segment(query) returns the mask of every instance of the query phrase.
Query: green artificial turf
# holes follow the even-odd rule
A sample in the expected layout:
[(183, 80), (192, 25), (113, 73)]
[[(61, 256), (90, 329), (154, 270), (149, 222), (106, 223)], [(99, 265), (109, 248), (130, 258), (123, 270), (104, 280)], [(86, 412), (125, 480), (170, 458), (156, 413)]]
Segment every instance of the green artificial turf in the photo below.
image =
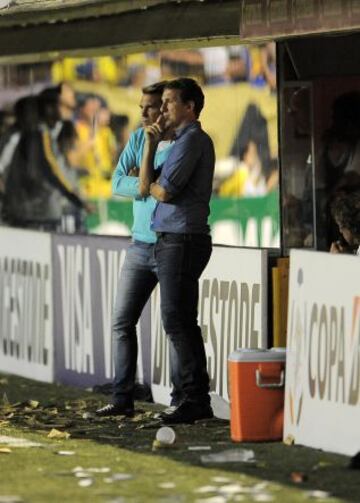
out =
[[(11, 453), (1, 452), (6, 446), (0, 444), (0, 498), (5, 495), (17, 496), (25, 502), (41, 503), (76, 502), (187, 502), (220, 503), (228, 501), (256, 501), (293, 502), (316, 501), (307, 495), (310, 490), (328, 491), (332, 496), (318, 501), (360, 501), (360, 472), (347, 468), (349, 458), (297, 446), (286, 446), (281, 443), (240, 444), (231, 442), (228, 422), (213, 420), (186, 426), (175, 426), (176, 441), (173, 446), (153, 450), (153, 441), (160, 425), (154, 415), (162, 407), (152, 404), (137, 404), (138, 413), (134, 419), (104, 419), (88, 418), (86, 413), (91, 413), (100, 405), (107, 402), (108, 397), (80, 389), (40, 383), (13, 376), (0, 375), (0, 435), (18, 437), (42, 443), (42, 447), (11, 447)], [(253, 463), (205, 463), (200, 460), (202, 456), (227, 450), (241, 448), (254, 450), (256, 461)], [(68, 439), (47, 438), (52, 429), (71, 434)], [(92, 481), (89, 487), (80, 487), (79, 482), (84, 479), (76, 477), (74, 469), (80, 470), (81, 466), (85, 479)], [(208, 451), (188, 450), (195, 446), (210, 446)], [(294, 472), (300, 472), (301, 483), (293, 483)], [(63, 450), (76, 452), (70, 456), (56, 454)], [(131, 476), (128, 480), (115, 480), (124, 474)]]

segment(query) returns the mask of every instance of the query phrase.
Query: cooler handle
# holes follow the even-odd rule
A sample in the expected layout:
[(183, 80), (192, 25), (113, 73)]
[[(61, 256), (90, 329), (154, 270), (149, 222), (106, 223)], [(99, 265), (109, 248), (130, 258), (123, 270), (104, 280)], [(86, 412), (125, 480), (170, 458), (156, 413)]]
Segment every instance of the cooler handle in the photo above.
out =
[(280, 388), (284, 386), (285, 377), (285, 373), (284, 370), (281, 371), (280, 376), (279, 382), (267, 383), (262, 382), (262, 375), (260, 370), (256, 368), (256, 385), (261, 388)]

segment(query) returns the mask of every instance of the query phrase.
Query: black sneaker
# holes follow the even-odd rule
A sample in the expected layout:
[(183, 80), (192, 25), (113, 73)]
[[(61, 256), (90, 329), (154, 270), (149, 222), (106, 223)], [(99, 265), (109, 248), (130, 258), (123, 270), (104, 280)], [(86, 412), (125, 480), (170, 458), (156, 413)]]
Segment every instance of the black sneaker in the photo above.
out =
[(129, 417), (132, 417), (134, 414), (134, 408), (132, 407), (128, 407), (120, 405), (112, 404), (108, 404), (96, 410), (95, 414), (99, 417), (119, 416), (122, 415)]
[(162, 422), (165, 424), (179, 424), (183, 423), (187, 424), (191, 424), (198, 420), (206, 419), (210, 419), (214, 417), (212, 409), (210, 405), (202, 403), (188, 401), (184, 401), (174, 410), (167, 413), (161, 415)]

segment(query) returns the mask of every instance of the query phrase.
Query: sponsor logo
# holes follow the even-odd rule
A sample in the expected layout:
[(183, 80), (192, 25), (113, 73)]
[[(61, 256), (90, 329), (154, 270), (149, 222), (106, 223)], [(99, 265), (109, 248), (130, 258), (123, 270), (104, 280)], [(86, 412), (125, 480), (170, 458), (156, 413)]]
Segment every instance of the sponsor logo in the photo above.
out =
[(78, 245), (66, 246), (58, 244), (56, 248), (60, 267), (61, 297), (63, 329), (65, 369), (72, 370), (82, 373), (87, 373), (94, 374), (93, 328), (92, 313), (90, 263), (90, 255), (89, 248)]
[(341, 404), (358, 405), (360, 401), (360, 297), (354, 296), (353, 301), (351, 328), (347, 325), (346, 310), (346, 305), (330, 305), (320, 302), (310, 302), (306, 301), (303, 270), (299, 268), (297, 276), (297, 290), (295, 294), (296, 299), (290, 307), (287, 364), (287, 383), (290, 420), (293, 425), (299, 425), (304, 412), (304, 405), (305, 399), (324, 401)]
[(31, 363), (35, 363), (47, 366), (51, 357), (50, 353), (52, 335), (51, 312), (50, 265), (35, 261), (6, 257), (0, 257), (0, 355), (13, 358)]

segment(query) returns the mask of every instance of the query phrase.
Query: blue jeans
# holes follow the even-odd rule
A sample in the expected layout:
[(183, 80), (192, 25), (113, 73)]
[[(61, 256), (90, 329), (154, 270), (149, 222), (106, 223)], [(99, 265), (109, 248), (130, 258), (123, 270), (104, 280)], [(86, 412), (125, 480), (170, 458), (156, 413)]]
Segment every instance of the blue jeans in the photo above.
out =
[[(120, 406), (133, 407), (134, 399), (134, 390), (138, 350), (136, 331), (136, 325), (141, 315), (142, 311), (158, 281), (157, 268), (154, 256), (154, 245), (135, 241), (128, 249), (118, 285), (117, 293), (112, 322), (113, 348), (115, 375), (113, 386), (113, 403)], [(174, 384), (174, 390), (172, 394), (174, 403), (179, 400), (177, 393), (177, 369), (174, 351), (170, 347), (170, 358), (171, 378)]]
[(209, 403), (209, 378), (206, 366), (206, 358), (204, 344), (200, 328), (197, 321), (197, 312), (199, 293), (199, 279), (210, 258), (212, 249), (211, 236), (204, 234), (188, 234), (160, 233), (155, 248), (155, 255), (160, 286), (162, 320), (164, 328), (175, 350), (178, 368), (177, 373), (178, 385), (183, 396), (186, 400)]

